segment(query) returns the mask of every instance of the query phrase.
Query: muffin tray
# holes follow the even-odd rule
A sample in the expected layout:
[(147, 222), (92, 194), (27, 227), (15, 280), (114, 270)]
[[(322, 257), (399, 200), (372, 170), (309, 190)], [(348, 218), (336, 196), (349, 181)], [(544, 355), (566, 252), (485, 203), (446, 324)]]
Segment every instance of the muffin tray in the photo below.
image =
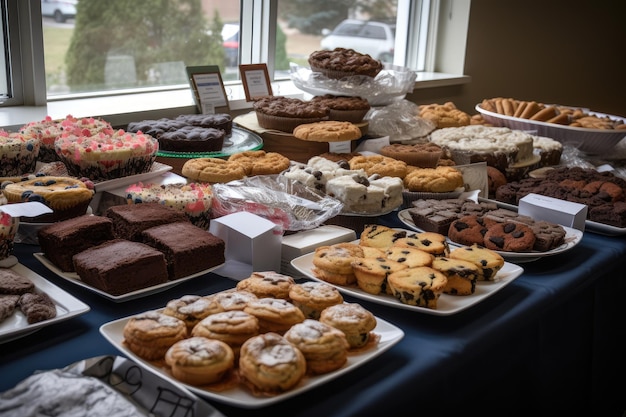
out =
[(173, 381), (182, 385), (200, 397), (238, 407), (251, 409), (259, 408), (283, 401), (333, 380), (369, 362), (387, 351), (404, 337), (404, 332), (399, 328), (380, 318), (376, 317), (377, 325), (373, 331), (379, 338), (378, 343), (374, 346), (353, 352), (349, 352), (347, 362), (342, 368), (326, 374), (311, 376), (307, 375), (295, 388), (274, 396), (255, 396), (247, 389), (238, 384), (230, 388), (216, 390), (212, 390), (208, 387), (198, 387), (182, 383), (174, 378), (167, 369), (155, 362), (147, 361), (139, 357), (129, 350), (124, 343), (123, 330), (125, 325), (133, 317), (130, 316), (103, 324), (100, 328), (100, 333), (116, 348), (139, 365), (169, 381)]
[[(388, 294), (382, 294), (376, 295), (365, 292), (355, 285), (351, 286), (333, 285), (343, 293), (367, 301), (388, 306), (431, 315), (446, 316), (459, 313), (487, 299), (512, 282), (523, 273), (523, 268), (512, 263), (505, 262), (503, 267), (497, 274), (494, 281), (481, 281), (477, 282), (474, 294), (463, 296), (441, 294), (437, 304), (437, 308), (433, 309), (405, 304)], [(291, 265), (303, 275), (317, 281), (326, 282), (316, 277), (313, 271), (313, 263), (314, 251), (291, 260)], [(360, 240), (352, 241), (358, 244)]]

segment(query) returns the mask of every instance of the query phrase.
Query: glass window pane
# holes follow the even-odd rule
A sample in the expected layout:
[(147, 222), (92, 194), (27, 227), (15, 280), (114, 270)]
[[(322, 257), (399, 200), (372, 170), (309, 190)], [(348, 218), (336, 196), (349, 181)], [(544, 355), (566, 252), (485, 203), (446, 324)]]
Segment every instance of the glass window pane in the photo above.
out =
[[(188, 85), (185, 66), (219, 65), (224, 81), (238, 79), (239, 34), (239, 3), (231, 0), (210, 1), (198, 0), (146, 1), (122, 0), (92, 0), (68, 1), (42, 0), (42, 15), (47, 92), (49, 97), (68, 94), (84, 94), (132, 89)], [(126, 16), (140, 16), (141, 18), (127, 19)]]
[(350, 7), (345, 2), (327, 1), (305, 2), (297, 0), (278, 0), (278, 18), (277, 25), (275, 78), (288, 77), (289, 62), (302, 66), (308, 66), (308, 55), (317, 50), (339, 47), (352, 48), (359, 52), (368, 54), (385, 62), (393, 62), (393, 55), (395, 40), (395, 23), (397, 19), (397, 0), (375, 0), (362, 6)]

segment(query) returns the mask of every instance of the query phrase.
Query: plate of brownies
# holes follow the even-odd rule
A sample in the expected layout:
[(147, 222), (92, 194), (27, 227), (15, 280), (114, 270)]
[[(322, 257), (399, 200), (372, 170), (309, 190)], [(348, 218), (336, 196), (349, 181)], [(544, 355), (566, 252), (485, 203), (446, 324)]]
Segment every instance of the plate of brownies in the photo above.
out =
[[(26, 267), (19, 263), (10, 268), (0, 268), (0, 273), (2, 285), (8, 285), (15, 279), (19, 279), (22, 288), (25, 283), (30, 283), (30, 289), (24, 289), (16, 292), (26, 291), (35, 294), (45, 294), (55, 307), (51, 314), (53, 317), (47, 318), (30, 316), (31, 312), (27, 308), (25, 313), (10, 294), (9, 290), (2, 288), (3, 295), (0, 299), (0, 313), (0, 343), (4, 343), (27, 335), (47, 326), (76, 317), (89, 311), (90, 307)], [(42, 311), (42, 308), (34, 308), (32, 312)]]
[(206, 274), (222, 266), (222, 264), (176, 279), (166, 281), (159, 284), (150, 286), (140, 289), (121, 294), (113, 294), (97, 288), (82, 281), (76, 272), (71, 272), (63, 271), (48, 259), (44, 253), (34, 253), (34, 257), (46, 267), (60, 277), (72, 283), (87, 289), (98, 294), (103, 297), (115, 302), (123, 302), (138, 298), (144, 297), (159, 292), (164, 291), (172, 287), (180, 284), (188, 280), (196, 278)]
[[(561, 244), (548, 250), (543, 251), (534, 249), (527, 251), (514, 251), (494, 250), (508, 261), (515, 262), (528, 262), (537, 260), (544, 257), (560, 254), (568, 251), (573, 248), (582, 240), (583, 232), (566, 226), (561, 226), (563, 230), (564, 234)], [(398, 218), (407, 226), (413, 230), (420, 232), (425, 231), (416, 226), (409, 211), (411, 209), (406, 209), (398, 212)], [(448, 241), (453, 245), (459, 245), (459, 243), (448, 237)]]

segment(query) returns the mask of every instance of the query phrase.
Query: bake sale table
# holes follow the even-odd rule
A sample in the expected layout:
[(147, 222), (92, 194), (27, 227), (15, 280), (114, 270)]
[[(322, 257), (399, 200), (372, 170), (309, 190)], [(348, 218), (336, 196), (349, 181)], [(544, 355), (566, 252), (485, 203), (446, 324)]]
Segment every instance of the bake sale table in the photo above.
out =
[[(621, 416), (626, 408), (626, 359), (621, 341), (626, 340), (626, 307), (623, 302), (626, 285), (626, 237), (585, 233), (580, 243), (567, 252), (521, 264), (523, 274), (489, 298), (457, 314), (437, 316), (345, 296), (346, 300), (361, 303), (378, 317), (403, 330), (405, 336), (390, 349), (366, 364), (301, 394), (252, 410), (218, 402), (208, 401), (226, 416), (309, 416), (313, 417), (402, 415), (409, 412), (431, 416), (461, 415), (474, 411), (487, 415), (561, 415), (574, 411), (579, 415)], [(201, 279), (190, 280), (149, 296), (120, 303), (110, 301), (84, 288), (72, 284), (52, 273), (32, 255), (40, 250), (36, 245), (16, 244), (15, 254), (21, 263), (89, 306), (89, 312), (45, 327), (23, 337), (0, 344), (0, 392), (6, 391), (36, 371), (60, 368), (81, 360), (102, 355), (120, 355), (119, 351), (100, 334), (99, 329), (103, 324), (147, 310), (162, 307), (170, 300), (186, 294), (208, 294), (232, 288), (236, 282), (211, 272)], [(402, 227), (395, 212), (376, 219), (378, 223), (394, 227)]]

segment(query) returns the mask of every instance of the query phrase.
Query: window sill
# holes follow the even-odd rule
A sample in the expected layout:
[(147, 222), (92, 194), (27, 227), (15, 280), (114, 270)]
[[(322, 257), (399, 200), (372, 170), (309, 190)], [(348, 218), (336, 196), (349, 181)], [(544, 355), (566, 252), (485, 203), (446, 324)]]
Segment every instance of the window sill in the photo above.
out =
[[(50, 100), (46, 106), (31, 107), (27, 106), (5, 107), (0, 114), (0, 128), (11, 131), (15, 131), (25, 124), (34, 121), (42, 120), (48, 115), (56, 119), (65, 117), (70, 114), (76, 117), (100, 117), (116, 126), (126, 126), (129, 122), (148, 119), (156, 119), (164, 117), (175, 117), (181, 114), (189, 114), (196, 113), (196, 107), (191, 93), (188, 87), (176, 90), (88, 98), (57, 100)], [(469, 83), (472, 78), (468, 76), (438, 73), (418, 73), (415, 89), (431, 88)], [(234, 113), (243, 112), (252, 108), (252, 104), (246, 101), (242, 86), (238, 84), (224, 86), (229, 100), (230, 109)], [(280, 95), (298, 97), (304, 97), (305, 93), (295, 87), (291, 81), (282, 81), (271, 84), (275, 95)]]

